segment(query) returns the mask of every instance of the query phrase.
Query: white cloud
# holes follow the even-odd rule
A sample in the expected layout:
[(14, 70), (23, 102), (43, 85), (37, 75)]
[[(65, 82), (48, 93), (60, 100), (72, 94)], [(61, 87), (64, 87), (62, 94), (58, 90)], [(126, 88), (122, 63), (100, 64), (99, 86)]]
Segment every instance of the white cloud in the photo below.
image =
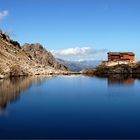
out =
[(10, 14), (9, 13), (7, 10), (3, 10), (5, 11), (0, 11), (0, 20), (1, 20)]
[(77, 60), (84, 59), (86, 60), (89, 59), (87, 60), (92, 59), (102, 59), (104, 58), (100, 58), (107, 52), (107, 49), (96, 49), (89, 47), (85, 47), (79, 48), (81, 47), (77, 47), (75, 48), (69, 48), (61, 50), (53, 50), (51, 51), (53, 55), (57, 58), (65, 59), (70, 60)]

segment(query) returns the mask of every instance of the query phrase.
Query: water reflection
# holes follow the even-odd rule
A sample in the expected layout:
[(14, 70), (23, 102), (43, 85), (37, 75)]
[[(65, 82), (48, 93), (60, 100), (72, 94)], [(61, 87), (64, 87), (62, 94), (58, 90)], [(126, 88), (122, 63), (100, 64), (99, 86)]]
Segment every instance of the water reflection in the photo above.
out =
[(21, 92), (22, 92), (28, 89), (33, 84), (41, 84), (44, 80), (49, 79), (52, 77), (40, 76), (37, 76), (33, 77), (20, 77), (16, 78), (2, 79), (0, 81), (0, 109), (1, 111), (5, 109), (9, 103), (13, 102), (19, 99)]
[(122, 74), (117, 74), (113, 75), (109, 75), (108, 78), (108, 86), (117, 85), (115, 84), (120, 85), (126, 85), (131, 86), (129, 85), (134, 85), (135, 80), (132, 75)]
[[(140, 93), (139, 95), (140, 87), (140, 80), (136, 78), (133, 85), (134, 76), (122, 75), (114, 75), (103, 78), (98, 78), (94, 76), (90, 77), (80, 76), (58, 76), (55, 78), (51, 78), (51, 80), (42, 81), (47, 78), (36, 77), (38, 78), (32, 77), (14, 79), (10, 79), (4, 80), (0, 82), (0, 106), (4, 108), (6, 107), (8, 103), (19, 99), (20, 96), (20, 103), (19, 101), (9, 106), (5, 109), (3, 114), (0, 114), (0, 138), (6, 139), (10, 138), (15, 139), (60, 139), (77, 139), (75, 138), (84, 139), (102, 139), (104, 138), (109, 139), (126, 138), (124, 139), (133, 138), (140, 138), (140, 119), (140, 108), (139, 110), (140, 102)], [(116, 85), (108, 88), (108, 80), (110, 84), (116, 83), (127, 84), (130, 86), (120, 86)], [(27, 90), (24, 92), (22, 91)]]
[[(0, 79), (0, 110), (4, 110), (7, 106), (7, 105), (20, 99), (20, 97), (19, 95), (25, 90), (29, 89), (32, 84), (34, 84), (41, 85), (44, 80), (52, 78), (52, 77), (41, 76), (37, 76), (35, 77), (22, 77), (14, 78), (4, 79)], [(116, 75), (111, 75), (100, 77), (97, 78), (105, 78), (107, 80), (108, 86), (119, 85), (126, 85), (130, 86), (135, 84), (135, 79), (140, 79), (140, 75), (136, 75), (118, 74), (114, 74)]]

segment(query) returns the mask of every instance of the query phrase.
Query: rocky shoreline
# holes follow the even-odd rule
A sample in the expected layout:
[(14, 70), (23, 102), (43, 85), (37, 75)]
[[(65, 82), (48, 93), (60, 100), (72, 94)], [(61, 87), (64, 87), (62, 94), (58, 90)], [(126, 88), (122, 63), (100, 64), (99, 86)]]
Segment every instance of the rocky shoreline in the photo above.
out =
[(46, 76), (57, 75), (76, 75), (81, 73), (76, 72), (78, 73), (67, 71), (68, 72), (64, 71), (58, 71), (52, 72), (54, 71), (49, 71), (45, 70), (45, 72), (39, 72), (34, 74), (22, 73), (22, 70), (18, 75), (17, 73), (10, 75), (12, 74), (6, 73), (8, 74), (2, 74), (4, 75), (0, 74), (0, 79), (4, 79), (12, 77), (29, 77), (32, 76), (30, 77), (35, 76), (40, 76), (38, 75), (42, 76)]
[(118, 65), (120, 64), (113, 66), (107, 66), (103, 64), (100, 65), (94, 69), (85, 69), (81, 71), (81, 73), (86, 74), (91, 74), (99, 76), (107, 75), (118, 74), (140, 74), (140, 62), (136, 62), (138, 63), (128, 64), (122, 64)]

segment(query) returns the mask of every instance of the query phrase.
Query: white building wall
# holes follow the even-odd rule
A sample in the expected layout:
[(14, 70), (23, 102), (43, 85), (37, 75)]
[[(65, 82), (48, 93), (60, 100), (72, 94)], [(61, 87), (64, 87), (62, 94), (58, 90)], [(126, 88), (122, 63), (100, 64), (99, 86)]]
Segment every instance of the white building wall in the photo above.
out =
[(109, 61), (105, 62), (105, 65), (108, 66), (114, 66), (120, 64), (129, 64), (130, 62), (117, 61), (110, 61), (108, 62)]

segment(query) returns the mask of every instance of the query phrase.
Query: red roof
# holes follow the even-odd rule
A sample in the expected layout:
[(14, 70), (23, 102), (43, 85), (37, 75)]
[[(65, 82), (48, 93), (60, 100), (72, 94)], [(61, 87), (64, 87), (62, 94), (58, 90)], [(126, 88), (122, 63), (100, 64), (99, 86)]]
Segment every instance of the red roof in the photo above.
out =
[(132, 52), (108, 52), (108, 55), (119, 55), (126, 54), (134, 56), (135, 54)]

